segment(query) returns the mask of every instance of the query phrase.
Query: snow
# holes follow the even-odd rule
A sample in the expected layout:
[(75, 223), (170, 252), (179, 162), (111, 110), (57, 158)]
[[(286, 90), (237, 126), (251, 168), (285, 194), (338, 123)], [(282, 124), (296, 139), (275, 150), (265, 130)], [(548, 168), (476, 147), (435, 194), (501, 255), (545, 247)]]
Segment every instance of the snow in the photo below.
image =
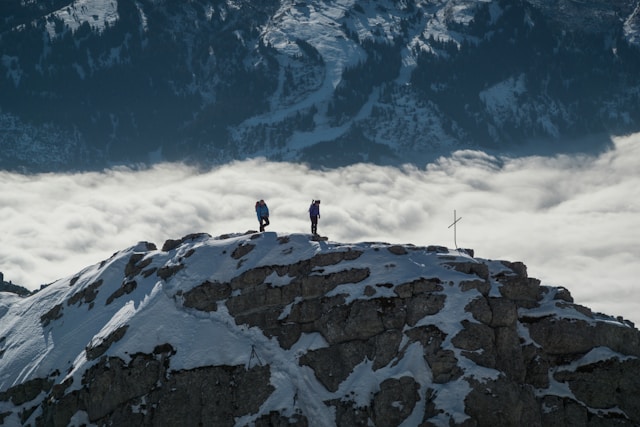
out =
[(635, 357), (626, 356), (616, 352), (607, 347), (596, 347), (591, 350), (586, 354), (584, 356), (568, 365), (561, 370), (566, 370), (573, 371), (582, 366), (593, 364), (598, 362), (605, 361), (611, 359), (616, 359), (622, 361), (633, 359)]
[(496, 122), (501, 123), (505, 118), (517, 116), (518, 96), (526, 92), (526, 83), (524, 74), (520, 74), (517, 78), (511, 77), (504, 81), (494, 85), (480, 92), (480, 98), (485, 105), (487, 110), (495, 118)]
[(637, 46), (640, 45), (640, 4), (636, 4), (636, 6), (633, 13), (625, 20), (623, 28), (625, 36), (629, 43)]
[[(436, 253), (413, 247), (403, 256), (391, 255), (382, 242), (348, 244), (309, 241), (309, 235), (267, 232), (256, 235), (232, 235), (227, 238), (197, 237), (168, 252), (148, 249), (143, 242), (115, 254), (110, 259), (86, 268), (73, 277), (64, 278), (26, 299), (0, 292), (0, 348), (3, 352), (0, 370), (0, 391), (36, 377), (51, 377), (58, 383), (72, 379), (71, 391), (80, 387), (82, 376), (96, 361), (87, 359), (85, 348), (99, 344), (119, 328), (126, 326), (125, 339), (113, 342), (105, 354), (128, 362), (134, 353), (152, 353), (156, 346), (168, 343), (177, 351), (170, 359), (170, 370), (175, 371), (213, 365), (250, 366), (269, 363), (274, 391), (258, 413), (237, 420), (237, 425), (244, 425), (271, 411), (300, 407), (307, 417), (325, 425), (333, 425), (334, 411), (321, 402), (347, 397), (363, 407), (368, 404), (384, 379), (408, 376), (418, 381), (421, 400), (403, 425), (417, 425), (424, 413), (425, 397), (430, 389), (435, 395), (433, 402), (442, 412), (434, 421), (451, 417), (461, 423), (468, 417), (464, 412), (464, 397), (472, 389), (466, 378), (482, 381), (498, 378), (499, 371), (477, 366), (450, 342), (463, 327), (462, 321), (476, 322), (464, 308), (479, 295), (477, 289), (463, 292), (458, 284), (469, 277), (448, 267), (450, 262), (478, 262), (488, 266), (492, 274), (509, 273), (510, 269), (502, 262), (472, 258), (458, 251)], [(402, 357), (374, 371), (369, 360), (361, 361), (335, 393), (325, 389), (308, 366), (301, 366), (297, 360), (307, 352), (328, 346), (320, 333), (306, 333), (288, 350), (281, 348), (276, 338), (269, 338), (258, 328), (236, 323), (223, 302), (218, 302), (217, 311), (206, 312), (183, 307), (181, 294), (204, 282), (223, 283), (250, 269), (262, 266), (291, 264), (323, 252), (349, 250), (363, 252), (357, 259), (323, 267), (322, 274), (367, 267), (371, 270), (369, 277), (359, 283), (338, 285), (328, 296), (342, 294), (348, 303), (361, 299), (392, 296), (394, 286), (419, 278), (441, 278), (447, 308), (420, 320), (415, 326), (435, 325), (447, 335), (443, 347), (453, 349), (465, 376), (445, 384), (434, 384), (420, 343), (404, 341)], [(166, 282), (155, 275), (134, 277), (138, 285), (132, 292), (107, 303), (107, 299), (126, 281), (123, 271), (131, 256), (142, 253), (152, 269), (183, 263), (184, 267)], [(554, 301), (555, 290), (547, 292), (539, 308), (520, 311), (530, 317), (551, 315), (589, 320), (577, 311), (557, 306)], [(582, 358), (561, 369), (567, 370), (610, 358), (626, 358), (607, 348), (596, 348)], [(101, 281), (95, 299), (89, 303), (82, 297), (73, 305), (68, 302), (71, 297)], [(550, 374), (551, 387), (537, 392), (571, 396), (568, 386), (555, 382)], [(254, 249), (240, 263), (230, 255), (236, 247), (254, 244)], [(292, 278), (273, 273), (264, 281), (275, 287), (287, 286)], [(40, 318), (59, 304), (61, 316), (44, 326)], [(72, 419), (72, 425), (86, 423), (87, 414), (78, 412)], [(526, 343), (532, 341), (521, 324), (519, 330)], [(285, 319), (298, 298), (284, 310), (280, 318)], [(0, 401), (0, 413), (8, 408), (9, 403)], [(364, 295), (365, 288), (376, 290), (374, 295)], [(499, 283), (492, 282), (492, 292), (498, 292)]]
[[(583, 356), (579, 359), (572, 362), (570, 364), (554, 368), (549, 371), (549, 387), (543, 390), (541, 389), (536, 390), (536, 395), (540, 396), (551, 395), (562, 397), (566, 397), (577, 400), (570, 388), (568, 383), (559, 382), (555, 378), (555, 373), (563, 371), (575, 371), (584, 366), (613, 359), (620, 361), (635, 359), (635, 357), (625, 356), (614, 351), (606, 347), (596, 347)], [(618, 408), (608, 409), (598, 408), (598, 412), (620, 412)], [(590, 411), (596, 412), (597, 411), (591, 408)]]
[[(128, 326), (127, 339), (111, 344), (107, 354), (127, 360), (137, 352), (151, 353), (157, 344), (170, 343), (179, 350), (171, 359), (171, 369), (178, 370), (210, 365), (250, 365), (257, 363), (252, 351), (272, 367), (271, 383), (276, 390), (261, 408), (261, 413), (291, 406), (290, 402), (297, 399), (316, 419), (331, 424), (334, 414), (318, 401), (349, 395), (364, 406), (376, 391), (382, 378), (410, 376), (419, 381), (421, 401), (403, 425), (418, 425), (424, 412), (425, 396), (429, 388), (436, 390), (436, 406), (451, 416), (459, 423), (466, 419), (462, 399), (471, 389), (463, 378), (444, 385), (434, 385), (419, 342), (408, 345), (402, 359), (374, 372), (368, 360), (358, 365), (336, 393), (330, 393), (318, 382), (310, 368), (296, 364), (299, 357), (307, 352), (328, 345), (320, 334), (304, 334), (290, 350), (283, 350), (273, 338), (267, 338), (259, 328), (236, 324), (223, 303), (209, 313), (184, 308), (178, 295), (206, 281), (226, 282), (244, 271), (263, 265), (292, 263), (326, 250), (363, 250), (361, 258), (322, 269), (324, 274), (365, 266), (371, 268), (371, 275), (356, 286), (349, 284), (340, 285), (327, 296), (344, 295), (346, 304), (358, 300), (393, 296), (393, 287), (375, 287), (374, 295), (365, 295), (366, 286), (378, 283), (401, 284), (413, 277), (440, 277), (445, 283), (448, 311), (423, 318), (417, 326), (436, 325), (447, 334), (446, 346), (462, 328), (461, 320), (475, 321), (463, 308), (478, 291), (462, 293), (456, 285), (465, 275), (442, 267), (444, 257), (474, 261), (454, 251), (444, 255), (417, 250), (390, 263), (383, 244), (362, 243), (351, 245), (309, 241), (307, 234), (288, 234), (289, 242), (281, 245), (278, 233), (264, 233), (249, 260), (238, 267), (238, 261), (227, 255), (236, 244), (256, 244), (248, 237), (240, 234), (228, 239), (204, 239), (184, 245), (168, 253), (157, 251), (146, 256), (152, 261), (149, 268), (185, 263), (186, 267), (166, 283), (154, 275), (140, 281), (133, 292), (107, 305), (106, 300), (122, 281), (121, 273), (131, 254), (145, 250), (137, 245), (116, 254), (104, 264), (88, 267), (75, 276), (81, 277), (74, 286), (69, 286), (72, 277), (60, 279), (31, 298), (23, 299), (9, 293), (0, 293), (0, 349), (2, 356), (0, 370), (0, 391), (35, 377), (46, 377), (56, 370), (65, 374), (56, 378), (57, 384), (71, 377), (75, 388), (80, 387), (80, 377), (94, 362), (86, 359), (85, 347), (99, 343), (120, 327)], [(325, 80), (315, 92), (286, 109), (279, 109), (278, 116), (268, 115), (248, 121), (247, 126), (276, 121), (303, 108), (322, 103), (339, 83), (342, 71), (364, 58), (364, 53), (348, 39), (330, 37), (333, 28), (355, 1), (337, 1), (338, 7), (328, 9), (324, 2), (314, 1), (297, 8), (287, 4), (276, 17), (284, 22), (280, 32), (265, 32), (265, 39), (284, 55), (295, 56), (299, 49), (292, 40), (299, 37), (306, 40), (320, 52), (325, 64)], [(117, 19), (117, 0), (78, 0), (53, 14), (74, 31), (85, 22), (99, 32)], [(479, 96), (495, 117), (517, 104), (517, 97), (526, 91), (524, 77), (516, 76), (488, 88)], [(414, 34), (416, 46), (430, 36), (443, 40), (455, 40), (457, 36), (446, 28), (447, 19), (459, 23), (468, 22), (470, 1), (461, 1), (450, 9), (438, 11), (423, 34)], [(528, 317), (554, 316), (596, 322), (575, 309), (558, 306), (553, 290), (548, 292), (538, 308), (519, 311)], [(342, 134), (349, 126), (325, 127), (311, 133), (298, 133), (290, 140), (289, 148), (299, 149)], [(371, 11), (367, 11), (356, 28), (360, 38), (373, 37), (377, 30), (385, 37), (392, 31)], [(626, 359), (608, 348), (596, 348), (582, 358), (561, 369), (567, 370), (613, 358)], [(99, 280), (104, 280), (92, 309), (84, 302), (67, 306), (69, 297)], [(464, 370), (478, 380), (495, 379), (499, 372), (489, 369), (479, 369), (457, 349), (455, 354)], [(537, 393), (573, 397), (570, 389), (550, 377), (551, 387)], [(57, 304), (61, 304), (63, 317), (43, 327), (40, 318)], [(415, 61), (408, 49), (403, 52), (403, 67), (398, 81), (406, 81)], [(264, 281), (274, 287), (286, 287), (293, 278), (273, 273)], [(638, 41), (635, 13), (625, 24), (625, 34), (633, 43)], [(509, 269), (497, 261), (481, 260), (494, 273)], [(79, 412), (72, 417), (71, 425), (88, 424), (87, 413)], [(519, 333), (526, 343), (533, 342), (525, 326), (519, 325)], [(493, 283), (489, 296), (500, 297), (499, 284)], [(237, 420), (239, 426), (258, 417), (260, 413)], [(377, 99), (373, 95), (362, 109), (370, 109)], [(282, 312), (281, 319), (286, 318), (297, 299)], [(502, 11), (492, 7), (491, 14), (494, 20)], [(550, 133), (554, 133), (551, 122), (542, 122)], [(3, 55), (2, 62), (7, 65), (14, 59)], [(49, 24), (50, 36), (55, 37), (53, 24)], [(198, 251), (191, 258), (186, 254), (192, 249)], [(84, 70), (76, 65), (77, 72), (82, 78)], [(112, 59), (116, 60), (120, 53), (114, 49)], [(25, 240), (34, 238), (25, 229)], [(12, 76), (17, 82), (19, 75), (17, 70)], [(317, 121), (324, 120), (320, 111)]]
[[(69, 5), (52, 13), (51, 16), (62, 20), (67, 27), (73, 31), (77, 30), (82, 24), (87, 23), (95, 30), (102, 31), (108, 26), (116, 22), (119, 18), (117, 11), (118, 4), (117, 0), (76, 0)], [(55, 23), (47, 21), (47, 30), (51, 38), (56, 38)]]
[[(392, 43), (399, 35), (401, 19), (422, 16), (424, 28), (413, 27), (408, 47), (402, 50), (402, 65), (396, 81), (400, 84), (407, 84), (412, 70), (416, 65), (415, 51), (425, 50), (432, 51), (427, 41), (431, 37), (436, 40), (462, 42), (464, 36), (448, 28), (451, 23), (466, 25), (470, 22), (477, 8), (488, 0), (456, 0), (445, 2), (420, 2), (415, 6), (423, 12), (418, 13), (410, 7), (404, 10), (402, 5), (392, 4), (385, 2), (357, 2), (353, 0), (340, 0), (329, 3), (317, 1), (305, 2), (284, 2), (262, 33), (263, 42), (279, 51), (281, 63), (296, 64), (294, 59), (302, 53), (295, 40), (304, 40), (317, 50), (324, 63), (324, 75), (318, 86), (292, 104), (279, 105), (284, 75), (280, 75), (280, 87), (271, 101), (272, 107), (269, 113), (247, 119), (235, 132), (234, 137), (240, 139), (243, 132), (259, 125), (272, 125), (313, 107), (317, 109), (314, 132), (294, 132), (282, 153), (284, 159), (294, 159), (298, 151), (324, 141), (336, 140), (352, 128), (353, 124), (367, 118), (373, 106), (377, 103), (379, 94), (375, 88), (359, 112), (351, 120), (337, 125), (332, 123), (326, 115), (326, 110), (336, 87), (340, 84), (344, 70), (366, 60), (366, 53), (343, 28), (356, 35), (359, 41), (372, 40), (378, 43)], [(437, 123), (424, 124), (435, 139), (447, 146), (451, 138), (444, 133)], [(398, 138), (398, 134), (387, 137), (376, 138), (376, 143), (393, 145)], [(491, 19), (497, 19), (502, 12), (498, 6), (490, 6)], [(419, 110), (413, 112), (421, 123), (431, 115)], [(407, 112), (395, 111), (396, 116), (405, 117)], [(265, 151), (254, 155), (267, 155)]]

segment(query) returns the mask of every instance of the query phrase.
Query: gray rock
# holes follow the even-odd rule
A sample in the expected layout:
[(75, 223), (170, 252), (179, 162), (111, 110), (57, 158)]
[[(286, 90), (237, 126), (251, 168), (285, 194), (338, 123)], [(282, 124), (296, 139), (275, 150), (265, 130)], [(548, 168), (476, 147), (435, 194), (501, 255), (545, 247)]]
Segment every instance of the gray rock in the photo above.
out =
[(380, 391), (376, 393), (373, 399), (373, 418), (375, 425), (396, 426), (400, 425), (412, 412), (419, 398), (418, 392), (419, 384), (411, 377), (404, 376), (400, 378), (391, 378), (384, 381), (380, 384)]
[[(173, 283), (162, 283), (171, 301), (191, 315), (207, 318), (224, 307), (237, 325), (255, 327), (285, 351), (294, 348), (304, 334), (320, 334), (324, 339), (320, 348), (298, 349), (290, 362), (309, 371), (332, 398), (323, 402), (337, 426), (393, 426), (402, 424), (420, 408), (420, 426), (630, 426), (640, 425), (640, 385), (640, 332), (627, 322), (597, 316), (587, 307), (576, 305), (566, 289), (542, 287), (537, 279), (529, 278), (524, 263), (486, 263), (436, 246), (426, 250), (441, 263), (425, 277), (417, 273), (396, 284), (392, 279), (371, 277), (381, 265), (366, 265), (360, 260), (363, 250), (328, 249), (292, 263), (261, 265), (259, 245), (266, 239), (264, 234), (252, 234), (248, 244), (230, 240), (224, 258), (259, 266), (240, 272), (230, 274), (224, 283), (209, 279), (190, 285), (180, 282), (176, 294), (170, 294)], [(274, 392), (270, 362), (256, 359), (247, 366), (205, 366), (184, 370), (171, 370), (171, 357), (182, 350), (167, 343), (157, 346), (151, 354), (137, 353), (124, 360), (109, 354), (113, 343), (131, 336), (125, 326), (86, 346), (86, 358), (92, 362), (79, 381), (60, 372), (15, 385), (0, 393), (0, 402), (15, 413), (0, 413), (0, 422), (12, 414), (32, 426), (68, 425), (75, 414), (85, 412), (91, 424), (155, 426), (194, 425), (233, 426), (244, 416), (255, 416), (250, 423), (257, 426), (314, 426), (297, 394), (287, 408), (258, 413)], [(88, 285), (79, 275), (71, 279), (77, 288), (65, 305), (52, 300), (40, 319), (40, 326), (53, 330), (67, 319), (62, 317), (82, 304), (94, 304), (102, 290), (110, 288), (107, 306), (132, 293), (153, 271), (163, 281), (188, 280), (188, 274), (175, 274), (190, 265), (186, 259), (197, 255), (198, 247), (181, 247), (208, 237), (198, 234), (165, 243), (163, 252), (181, 249), (161, 268), (146, 251), (132, 254), (114, 285), (97, 280)], [(397, 269), (417, 250), (410, 246), (376, 244), (374, 250), (387, 270)], [(374, 371), (376, 379), (369, 396), (340, 395), (358, 365)], [(454, 417), (439, 406), (438, 392), (459, 382), (470, 391), (457, 402), (468, 418)], [(425, 379), (398, 370), (409, 353), (428, 367)], [(612, 358), (591, 362), (582, 357), (593, 349), (611, 352)], [(291, 238), (279, 236), (278, 254), (292, 255)], [(12, 340), (0, 336), (0, 363)], [(571, 393), (556, 394), (557, 382)], [(465, 300), (464, 312), (450, 305)], [(548, 310), (530, 311), (543, 303)]]
[(514, 382), (501, 377), (496, 380), (489, 380), (485, 382), (478, 382), (473, 379), (468, 380), (473, 388), (470, 394), (466, 397), (465, 402), (466, 413), (480, 426), (493, 426), (516, 427), (524, 426), (531, 427), (542, 427), (541, 411), (532, 387)]

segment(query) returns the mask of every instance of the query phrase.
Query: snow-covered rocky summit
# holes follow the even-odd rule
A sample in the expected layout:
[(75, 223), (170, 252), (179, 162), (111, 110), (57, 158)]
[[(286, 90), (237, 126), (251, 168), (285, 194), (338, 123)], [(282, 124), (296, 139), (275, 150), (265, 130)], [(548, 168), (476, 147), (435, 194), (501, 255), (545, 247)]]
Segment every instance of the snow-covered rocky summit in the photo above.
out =
[(512, 426), (597, 425), (638, 425), (640, 421), (639, 383), (635, 380), (640, 372), (640, 332), (629, 322), (593, 312), (574, 303), (567, 289), (543, 286), (528, 275), (524, 263), (475, 258), (472, 250), (450, 250), (443, 247), (365, 243), (347, 244), (313, 239), (309, 234), (251, 233), (213, 237), (203, 233), (165, 242), (161, 250), (151, 243), (140, 243), (70, 277), (59, 280), (27, 298), (0, 292), (0, 424), (41, 426), (76, 425), (184, 425), (415, 426), (419, 425)]

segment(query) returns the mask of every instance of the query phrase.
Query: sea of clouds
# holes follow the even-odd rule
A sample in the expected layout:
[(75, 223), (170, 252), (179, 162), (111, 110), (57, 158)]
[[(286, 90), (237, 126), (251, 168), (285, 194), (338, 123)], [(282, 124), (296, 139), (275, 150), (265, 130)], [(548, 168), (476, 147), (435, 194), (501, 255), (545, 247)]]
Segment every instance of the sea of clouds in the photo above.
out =
[[(286, 233), (311, 232), (307, 210), (312, 199), (322, 199), (319, 233), (339, 242), (376, 241), (473, 248), (477, 257), (525, 262), (530, 276), (538, 278), (546, 285), (568, 287), (576, 302), (610, 315), (620, 315), (639, 325), (640, 271), (640, 134), (616, 139), (611, 149), (598, 155), (531, 156), (516, 158), (495, 157), (479, 151), (459, 151), (421, 168), (411, 167), (398, 168), (361, 164), (330, 170), (314, 170), (299, 164), (280, 163), (257, 159), (233, 163), (205, 171), (178, 164), (162, 164), (143, 170), (116, 168), (97, 173), (23, 175), (0, 171), (0, 202), (2, 241), (0, 248), (0, 268), (6, 280), (32, 289), (77, 272), (141, 241), (151, 241), (161, 248), (163, 241), (199, 231), (217, 235), (258, 229), (254, 203), (263, 198), (271, 210), (271, 224), (268, 230)], [(454, 210), (459, 218), (454, 241)]]

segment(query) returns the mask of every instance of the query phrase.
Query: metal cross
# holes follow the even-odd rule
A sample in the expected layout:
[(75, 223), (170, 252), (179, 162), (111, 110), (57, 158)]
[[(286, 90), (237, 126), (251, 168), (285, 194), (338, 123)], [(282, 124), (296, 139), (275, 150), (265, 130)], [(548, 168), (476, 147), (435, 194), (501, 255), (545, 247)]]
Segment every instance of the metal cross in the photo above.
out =
[(457, 218), (456, 210), (454, 210), (454, 221), (448, 228), (454, 227), (454, 240), (455, 248), (458, 249), (457, 242), (457, 222), (461, 220), (463, 218)]

